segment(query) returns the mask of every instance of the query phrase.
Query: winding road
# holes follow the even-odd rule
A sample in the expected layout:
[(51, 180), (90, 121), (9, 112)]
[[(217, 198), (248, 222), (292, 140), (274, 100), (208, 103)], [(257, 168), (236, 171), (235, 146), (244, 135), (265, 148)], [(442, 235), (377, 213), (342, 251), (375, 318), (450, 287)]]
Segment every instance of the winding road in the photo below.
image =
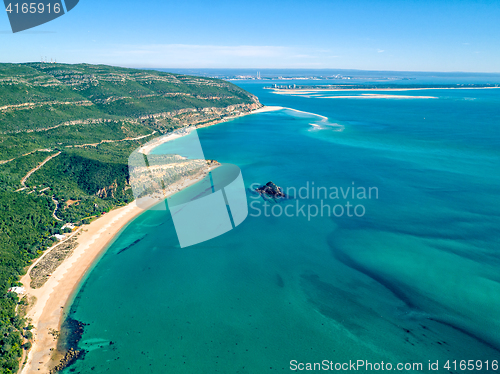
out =
[(29, 171), (26, 176), (21, 179), (21, 185), (24, 187), (26, 187), (25, 183), (30, 176), (36, 171), (38, 170), (49, 161), (53, 158), (56, 157), (61, 154), (61, 151), (59, 151), (59, 152), (46, 158), (46, 159), (37, 166)]

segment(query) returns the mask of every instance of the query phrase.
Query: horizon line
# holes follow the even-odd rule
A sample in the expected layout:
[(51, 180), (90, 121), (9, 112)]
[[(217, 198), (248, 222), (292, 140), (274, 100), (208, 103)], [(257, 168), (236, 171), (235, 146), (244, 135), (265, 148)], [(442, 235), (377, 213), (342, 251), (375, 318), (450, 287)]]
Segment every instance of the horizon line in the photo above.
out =
[[(161, 69), (186, 69), (221, 70), (269, 70), (344, 70), (352, 71), (375, 72), (387, 72), (410, 73), (443, 73), (454, 74), (458, 73), (477, 74), (496, 74), (500, 75), (500, 71), (489, 71), (485, 72), (479, 71), (467, 71), (457, 70), (449, 71), (427, 70), (386, 70), (350, 68), (342, 68), (324, 67), (320, 68), (302, 67), (172, 67), (174, 66), (166, 67), (147, 67), (135, 65), (118, 65), (107, 63), (98, 63), (80, 62), (76, 63), (58, 62), (56, 64), (75, 65), (79, 65), (83, 64), (99, 66), (100, 65), (136, 69), (154, 70)], [(20, 64), (41, 63), (41, 61), (27, 61), (23, 62), (0, 62), (4, 64)]]

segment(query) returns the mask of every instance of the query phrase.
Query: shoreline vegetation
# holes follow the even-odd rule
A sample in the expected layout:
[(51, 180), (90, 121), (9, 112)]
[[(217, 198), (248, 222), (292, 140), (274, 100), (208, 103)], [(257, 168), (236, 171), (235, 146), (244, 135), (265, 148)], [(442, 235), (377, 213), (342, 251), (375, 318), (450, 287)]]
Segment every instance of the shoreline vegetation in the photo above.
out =
[[(35, 300), (27, 312), (26, 316), (34, 327), (32, 346), (25, 360), (21, 374), (37, 373), (50, 373), (55, 372), (54, 368), (61, 369), (65, 367), (77, 358), (74, 347), (65, 351), (57, 350), (64, 344), (58, 344), (59, 335), (65, 318), (64, 311), (70, 304), (81, 282), (119, 232), (141, 213), (145, 211), (144, 207), (149, 208), (158, 203), (158, 199), (145, 197), (146, 201), (142, 201), (139, 208), (136, 200), (126, 205), (115, 209), (76, 230), (68, 239), (76, 237), (76, 245), (71, 254), (63, 260), (51, 274), (48, 280), (39, 288), (31, 288), (31, 272), (59, 243), (48, 250), (31, 265), (21, 281), (26, 290), (26, 296), (31, 300)], [(201, 180), (206, 175), (202, 172), (200, 175), (192, 176), (183, 179), (173, 185), (167, 197)], [(280, 110), (289, 108), (263, 106), (239, 116)], [(142, 153), (148, 153), (154, 148), (167, 141), (171, 141), (181, 136), (164, 137), (160, 141), (142, 149)], [(227, 121), (238, 116), (227, 118), (200, 127), (204, 127)], [(215, 165), (208, 170), (212, 170), (219, 165)]]

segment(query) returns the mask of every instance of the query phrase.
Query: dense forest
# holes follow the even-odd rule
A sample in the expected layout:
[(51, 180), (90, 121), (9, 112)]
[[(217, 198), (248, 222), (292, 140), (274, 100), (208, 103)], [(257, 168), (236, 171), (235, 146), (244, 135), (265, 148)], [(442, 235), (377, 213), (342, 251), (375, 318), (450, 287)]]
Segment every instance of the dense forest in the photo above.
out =
[(127, 160), (133, 150), (157, 136), (187, 125), (202, 125), (247, 112), (260, 106), (256, 98), (238, 87), (222, 80), (186, 76), (147, 70), (139, 70), (87, 64), (73, 65), (38, 63), (0, 65), (0, 373), (17, 373), (22, 350), (30, 347), (31, 327), (19, 310), (26, 301), (13, 292), (8, 292), (10, 287), (21, 286), (19, 279), (31, 262), (57, 241), (54, 235), (63, 233), (62, 227), (66, 223), (81, 225), (89, 222), (103, 213), (133, 200), (129, 182)]

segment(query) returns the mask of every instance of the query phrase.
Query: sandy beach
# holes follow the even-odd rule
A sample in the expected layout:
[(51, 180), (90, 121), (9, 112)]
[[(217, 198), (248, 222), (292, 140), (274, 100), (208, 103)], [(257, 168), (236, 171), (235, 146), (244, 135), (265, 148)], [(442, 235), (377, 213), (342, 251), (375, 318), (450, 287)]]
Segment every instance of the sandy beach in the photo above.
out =
[(149, 142), (142, 146), (138, 151), (140, 153), (147, 155), (155, 148), (164, 143), (177, 139), (181, 137), (189, 134), (195, 127), (193, 126), (185, 130), (183, 128), (182, 131), (176, 131), (175, 133), (169, 134), (164, 135)]
[(324, 119), (324, 120), (328, 120), (328, 118), (324, 116), (314, 113), (304, 111), (292, 108), (280, 106), (264, 106), (256, 110), (247, 113), (244, 115), (248, 115), (255, 114), (269, 112), (283, 110), (287, 110), (305, 114), (318, 117)]
[(258, 109), (247, 113), (248, 114), (255, 114), (281, 110), (286, 108), (279, 106), (264, 106)]
[(366, 99), (438, 99), (438, 97), (432, 96), (422, 96), (400, 95), (377, 94), (362, 94), (360, 95), (349, 95), (331, 96), (327, 96), (322, 98), (329, 99), (341, 99), (345, 98)]
[(246, 115), (261, 113), (280, 110), (285, 109), (285, 108), (278, 106), (263, 106), (260, 108), (237, 116), (233, 116), (225, 117), (224, 119), (211, 122), (209, 124), (200, 126), (189, 126), (188, 128), (175, 131), (175, 133), (167, 134), (154, 139), (143, 146), (137, 151), (146, 155), (148, 154), (156, 147), (167, 142), (177, 139), (181, 137), (189, 134), (193, 129), (202, 127), (206, 127), (229, 121), (229, 120)]
[(258, 109), (253, 110), (248, 112), (242, 113), (238, 115), (230, 116), (223, 118), (224, 119), (214, 121), (204, 125), (198, 125), (197, 128), (200, 128), (212, 126), (217, 124), (226, 122), (236, 118), (243, 117), (243, 116), (273, 111), (277, 111), (285, 108), (278, 106), (263, 106)]
[[(25, 294), (30, 298), (36, 298), (35, 304), (30, 306), (26, 316), (34, 327), (32, 347), (20, 372), (21, 374), (40, 373), (49, 373), (52, 368), (57, 365), (63, 357), (62, 353), (56, 350), (57, 338), (49, 332), (56, 330), (60, 331), (63, 320), (65, 307), (70, 303), (82, 280), (93, 266), (116, 235), (130, 222), (137, 216), (163, 199), (201, 180), (206, 174), (201, 174), (194, 177), (187, 178), (169, 187), (166, 195), (160, 198), (156, 196), (146, 199), (141, 199), (140, 203), (136, 200), (128, 205), (115, 209), (90, 223), (81, 227), (72, 236), (77, 236), (77, 245), (72, 254), (63, 261), (51, 275), (44, 285), (39, 288), (34, 289), (30, 287), (30, 271), (54, 246), (45, 251), (43, 255), (30, 265), (26, 275), (21, 278), (21, 282), (26, 290)], [(147, 154), (155, 147), (167, 141), (176, 139), (189, 133), (165, 137), (142, 148), (141, 152)], [(269, 109), (265, 107), (254, 112), (262, 112), (282, 109)], [(212, 170), (220, 165), (210, 167), (207, 171)]]
[[(56, 352), (57, 340), (49, 331), (55, 330), (60, 331), (63, 320), (64, 307), (70, 302), (81, 281), (113, 239), (124, 227), (136, 217), (159, 202), (157, 197), (141, 199), (140, 203), (135, 200), (126, 206), (115, 209), (87, 225), (82, 226), (76, 234), (77, 238), (77, 246), (72, 254), (61, 263), (42, 287), (34, 289), (30, 287), (30, 270), (52, 249), (49, 249), (29, 267), (27, 274), (20, 279), (28, 296), (36, 298), (36, 303), (28, 311), (27, 316), (34, 327), (33, 332), (34, 337), (33, 344), (21, 373), (48, 373), (59, 361), (63, 357), (61, 353)], [(164, 198), (169, 196), (197, 182), (203, 178), (204, 174), (197, 177), (187, 178), (171, 186), (170, 191)], [(213, 170), (218, 166), (214, 166), (207, 170)]]
[(31, 324), (35, 327), (33, 331), (34, 339), (27, 361), (20, 373), (46, 373), (58, 363), (52, 359), (58, 341), (50, 333), (51, 329), (60, 331), (64, 307), (69, 301), (75, 289), (104, 249), (118, 232), (124, 227), (135, 217), (144, 211), (133, 202), (126, 206), (114, 210), (82, 228), (77, 240), (78, 244), (71, 256), (64, 260), (62, 264), (53, 272), (49, 280), (41, 288), (35, 289), (30, 288), (30, 277), (28, 272), (21, 280), (26, 290), (27, 295), (36, 297), (36, 304), (27, 312), (27, 317), (31, 319)]

